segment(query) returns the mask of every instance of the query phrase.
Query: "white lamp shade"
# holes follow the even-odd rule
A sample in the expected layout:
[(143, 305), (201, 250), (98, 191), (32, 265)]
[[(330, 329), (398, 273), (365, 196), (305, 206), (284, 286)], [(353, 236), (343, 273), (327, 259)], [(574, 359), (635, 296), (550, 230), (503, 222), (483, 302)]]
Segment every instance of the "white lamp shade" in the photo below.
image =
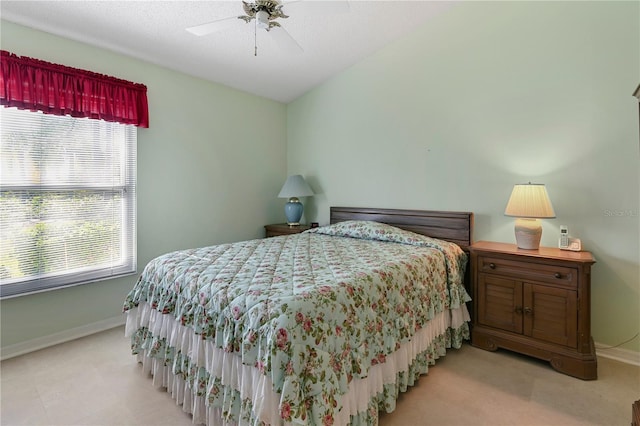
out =
[(505, 210), (505, 215), (509, 216), (525, 218), (556, 218), (555, 213), (544, 184), (515, 184)]
[(310, 196), (314, 195), (314, 193), (310, 187), (301, 175), (293, 175), (288, 177), (281, 190), (278, 196), (280, 198), (286, 198)]

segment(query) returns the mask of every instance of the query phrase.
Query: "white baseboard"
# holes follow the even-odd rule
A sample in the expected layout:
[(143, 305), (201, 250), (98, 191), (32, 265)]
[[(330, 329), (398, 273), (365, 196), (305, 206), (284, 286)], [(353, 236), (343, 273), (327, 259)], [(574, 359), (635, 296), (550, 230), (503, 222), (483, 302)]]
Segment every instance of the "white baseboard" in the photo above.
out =
[[(596, 355), (599, 357), (608, 358), (612, 359), (633, 365), (640, 366), (640, 352), (633, 351), (625, 349), (617, 348), (608, 348), (603, 344), (595, 343), (596, 349)], [(597, 348), (598, 346), (602, 346), (606, 348)]]
[(103, 331), (120, 326), (125, 324), (126, 318), (125, 314), (110, 318), (100, 321), (41, 337), (11, 345), (1, 348), (0, 356), (0, 360), (4, 360), (62, 343), (77, 339), (83, 337)]

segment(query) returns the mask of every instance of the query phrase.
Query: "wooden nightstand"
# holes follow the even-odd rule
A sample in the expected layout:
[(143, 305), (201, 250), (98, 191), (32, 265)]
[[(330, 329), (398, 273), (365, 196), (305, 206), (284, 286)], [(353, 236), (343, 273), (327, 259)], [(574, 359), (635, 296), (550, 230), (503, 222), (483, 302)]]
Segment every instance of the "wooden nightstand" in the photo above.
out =
[(539, 250), (522, 250), (511, 244), (487, 242), (474, 243), (470, 248), (473, 308), (472, 345), (488, 350), (508, 349), (549, 361), (553, 368), (566, 374), (586, 380), (597, 379), (597, 362), (594, 345), (590, 332), (590, 268), (596, 261), (588, 251), (574, 252), (541, 246)]
[(311, 226), (302, 224), (294, 226), (291, 226), (285, 223), (277, 224), (266, 225), (265, 228), (266, 237), (270, 237), (300, 233), (311, 228), (309, 227)]

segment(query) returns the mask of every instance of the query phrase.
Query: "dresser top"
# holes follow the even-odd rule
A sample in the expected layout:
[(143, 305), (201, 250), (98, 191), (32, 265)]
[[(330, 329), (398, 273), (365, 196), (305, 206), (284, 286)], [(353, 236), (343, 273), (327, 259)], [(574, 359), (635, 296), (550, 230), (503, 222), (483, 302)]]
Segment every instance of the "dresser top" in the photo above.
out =
[(582, 251), (578, 252), (566, 250), (562, 250), (558, 248), (540, 246), (538, 250), (519, 249), (515, 244), (497, 242), (479, 241), (470, 246), (470, 251), (479, 250), (486, 252), (492, 252), (505, 254), (509, 254), (539, 258), (589, 263), (595, 263), (596, 261), (592, 254), (587, 251)]

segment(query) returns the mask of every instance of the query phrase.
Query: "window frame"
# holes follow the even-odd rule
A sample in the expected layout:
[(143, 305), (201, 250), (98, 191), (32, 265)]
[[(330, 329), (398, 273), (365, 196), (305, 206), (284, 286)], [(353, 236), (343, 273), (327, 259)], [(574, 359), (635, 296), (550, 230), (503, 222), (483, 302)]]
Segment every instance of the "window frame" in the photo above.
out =
[[(89, 269), (81, 268), (50, 274), (42, 274), (30, 279), (8, 278), (0, 278), (0, 299), (4, 299), (107, 280), (135, 274), (137, 270), (137, 213), (136, 209), (137, 163), (137, 127), (130, 125), (113, 122), (106, 122), (110, 125), (117, 126), (125, 126), (124, 154), (125, 158), (125, 178), (123, 184), (106, 187), (83, 184), (75, 185), (4, 185), (0, 184), (0, 191), (9, 193), (18, 191), (23, 192), (27, 191), (44, 193), (52, 191), (61, 192), (78, 192), (121, 194), (122, 242), (122, 249), (128, 251), (121, 258), (122, 262), (117, 264), (93, 266)], [(25, 111), (25, 113), (41, 114), (39, 112)], [(75, 118), (71, 119), (88, 120), (85, 118)]]

